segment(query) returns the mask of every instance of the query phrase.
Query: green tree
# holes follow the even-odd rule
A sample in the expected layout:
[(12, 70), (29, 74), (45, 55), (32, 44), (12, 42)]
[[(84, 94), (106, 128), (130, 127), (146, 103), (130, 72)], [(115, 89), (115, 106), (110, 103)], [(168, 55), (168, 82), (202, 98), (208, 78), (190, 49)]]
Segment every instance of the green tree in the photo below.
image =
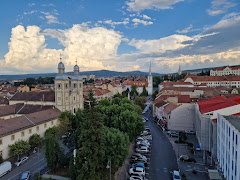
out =
[(133, 85), (131, 88), (130, 95), (131, 97), (135, 97), (138, 96), (137, 87)]
[(164, 79), (159, 76), (153, 76), (153, 87), (158, 87), (158, 86), (163, 80)]
[(96, 104), (96, 99), (94, 98), (94, 94), (92, 90), (90, 90), (88, 94), (88, 98), (89, 104), (85, 107), (88, 109), (94, 108), (94, 107)]
[(57, 128), (49, 128), (45, 133), (45, 155), (49, 169), (54, 172), (56, 171), (57, 167), (59, 167), (63, 161), (63, 158), (65, 158), (59, 145), (57, 140), (58, 130)]
[(15, 144), (9, 145), (10, 151), (10, 155), (13, 156), (17, 156), (19, 160), (19, 156), (25, 154), (23, 153), (27, 153), (30, 149), (30, 145), (27, 141), (19, 140), (21, 141), (17, 141)]
[(148, 93), (145, 86), (143, 88), (143, 92), (139, 95), (142, 96), (146, 96), (144, 97), (148, 96)]
[(80, 132), (79, 139), (79, 143), (80, 147), (78, 150), (77, 158), (76, 160), (77, 166), (76, 164), (77, 170), (76, 168), (77, 174), (78, 174), (77, 179), (81, 179), (98, 180), (103, 179), (102, 176), (102, 172), (103, 172), (105, 168), (102, 163), (103, 161), (104, 154), (103, 147), (103, 125), (102, 118), (101, 114), (97, 112), (93, 109), (89, 111), (85, 111), (85, 117), (82, 122), (82, 126)]
[(134, 101), (135, 104), (141, 107), (142, 111), (144, 109), (146, 101), (146, 97), (136, 97)]
[(29, 141), (29, 143), (32, 149), (41, 145), (42, 141), (42, 137), (41, 139), (40, 135), (36, 134), (32, 134), (34, 135), (30, 136)]

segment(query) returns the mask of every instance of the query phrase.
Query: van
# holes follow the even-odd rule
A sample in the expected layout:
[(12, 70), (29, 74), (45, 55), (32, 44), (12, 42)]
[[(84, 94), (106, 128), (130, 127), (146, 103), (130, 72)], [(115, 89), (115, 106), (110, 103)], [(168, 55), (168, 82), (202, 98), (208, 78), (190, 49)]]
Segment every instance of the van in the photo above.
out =
[(6, 174), (11, 171), (12, 167), (12, 165), (10, 161), (6, 161), (0, 164), (0, 177), (4, 176)]

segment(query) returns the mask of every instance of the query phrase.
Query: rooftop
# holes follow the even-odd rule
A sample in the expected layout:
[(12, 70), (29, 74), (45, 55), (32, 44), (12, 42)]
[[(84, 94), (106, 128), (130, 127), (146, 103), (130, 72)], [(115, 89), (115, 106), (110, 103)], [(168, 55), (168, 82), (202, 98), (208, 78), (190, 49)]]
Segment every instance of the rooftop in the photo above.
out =
[(225, 119), (231, 124), (240, 132), (240, 117), (238, 116), (224, 116)]
[(42, 91), (40, 92), (19, 92), (14, 95), (10, 100), (15, 101), (42, 101), (55, 102), (55, 95), (54, 91)]
[(29, 114), (13, 118), (5, 120), (0, 120), (0, 137), (2, 137), (12, 133), (32, 127), (57, 118), (60, 114), (60, 112), (59, 110), (55, 108), (56, 109), (50, 109), (42, 111)]

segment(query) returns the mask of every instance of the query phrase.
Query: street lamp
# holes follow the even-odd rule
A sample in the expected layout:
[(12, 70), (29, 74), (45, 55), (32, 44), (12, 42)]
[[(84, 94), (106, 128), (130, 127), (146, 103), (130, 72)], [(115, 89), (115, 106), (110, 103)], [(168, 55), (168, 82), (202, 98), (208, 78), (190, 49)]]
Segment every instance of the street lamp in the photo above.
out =
[(106, 168), (109, 169), (109, 179), (111, 180), (111, 159), (109, 159), (107, 164)]

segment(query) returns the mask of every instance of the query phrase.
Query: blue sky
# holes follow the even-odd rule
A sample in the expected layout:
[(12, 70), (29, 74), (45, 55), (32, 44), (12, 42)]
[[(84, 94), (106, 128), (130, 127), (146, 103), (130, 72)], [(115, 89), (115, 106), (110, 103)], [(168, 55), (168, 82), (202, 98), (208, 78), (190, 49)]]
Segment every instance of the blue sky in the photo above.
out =
[(194, 0), (107, 0), (103, 1), (93, 0), (83, 0), (27, 1), (2, 0), (0, 8), (0, 74), (32, 73), (41, 72), (54, 72), (61, 52), (67, 70), (71, 70), (77, 58), (81, 70), (90, 70), (105, 69), (123, 71), (136, 70), (147, 71), (149, 62), (153, 62), (153, 71), (161, 73), (175, 72), (180, 64), (183, 69), (190, 69), (213, 66), (240, 64), (240, 4), (238, 0), (208, 0), (204, 1)]

